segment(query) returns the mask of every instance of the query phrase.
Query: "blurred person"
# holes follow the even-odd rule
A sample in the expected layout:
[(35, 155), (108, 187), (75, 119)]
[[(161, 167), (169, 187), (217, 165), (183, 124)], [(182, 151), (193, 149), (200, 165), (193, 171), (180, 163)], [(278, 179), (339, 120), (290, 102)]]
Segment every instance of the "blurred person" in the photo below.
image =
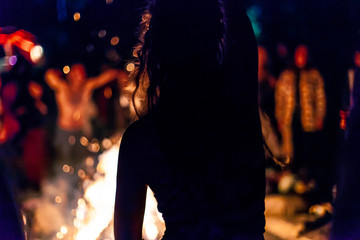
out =
[(318, 70), (308, 64), (308, 49), (305, 45), (300, 45), (295, 49), (294, 57), (295, 67), (287, 69), (280, 74), (277, 84), (275, 96), (276, 106), (275, 113), (279, 129), (283, 139), (283, 150), (286, 155), (291, 158), (294, 157), (293, 144), (293, 128), (296, 127), (306, 133), (310, 133), (320, 131), (323, 127), (326, 110), (326, 99), (325, 95), (324, 82)]
[(151, 187), (157, 199), (159, 211), (162, 212), (166, 225), (165, 239), (263, 239), (264, 224), (265, 164), (258, 107), (257, 70), (257, 47), (252, 27), (241, 2), (232, 0), (224, 1), (165, 1), (159, 0), (150, 5), (148, 11), (144, 13), (140, 27), (139, 64), (136, 77), (138, 91), (146, 90), (146, 105), (142, 108), (137, 107), (140, 119), (128, 127), (123, 136), (119, 156), (114, 223), (116, 240), (141, 239), (147, 185)]
[(21, 240), (25, 239), (24, 233), (17, 204), (16, 203), (14, 193), (18, 184), (17, 173), (15, 167), (19, 153), (19, 147), (17, 143), (17, 139), (21, 128), (14, 105), (18, 92), (18, 87), (16, 83), (10, 82), (1, 87), (1, 100), (0, 112), (2, 120), (0, 128), (0, 187), (1, 191), (0, 198), (0, 238), (12, 240)]
[(360, 131), (359, 133), (360, 125), (360, 51), (356, 51), (354, 58), (355, 67), (353, 70), (353, 80), (350, 86), (351, 91), (351, 108), (346, 129), (345, 138), (340, 155), (338, 158), (337, 169), (337, 176), (338, 174), (336, 196), (334, 206), (334, 218), (331, 236), (330, 240), (347, 240), (360, 239), (360, 194), (358, 190), (360, 185), (360, 177), (359, 173), (360, 165), (359, 158), (360, 160)]
[(2, 89), (1, 96), (1, 100), (0, 113), (2, 117), (2, 123), (0, 131), (0, 144), (13, 140), (17, 135), (20, 131), (21, 128), (20, 123), (17, 117), (17, 113), (14, 108), (14, 104), (18, 93), (18, 85), (14, 82), (8, 82)]
[(321, 137), (326, 111), (326, 98), (325, 94), (324, 81), (319, 71), (310, 64), (309, 51), (305, 45), (300, 45), (296, 47), (294, 54), (294, 60), (295, 66), (287, 69), (281, 73), (277, 82), (275, 93), (275, 115), (282, 138), (282, 146), (284, 155), (291, 160), (290, 169), (307, 187), (305, 193), (311, 193), (308, 198), (309, 204), (319, 201), (331, 201), (331, 187), (327, 181), (330, 174), (321, 164), (331, 164), (323, 158), (321, 153), (323, 141)]
[(58, 109), (58, 116), (57, 121), (58, 129), (55, 138), (55, 142), (56, 148), (59, 150), (59, 154), (63, 154), (67, 158), (71, 157), (71, 148), (68, 142), (70, 137), (74, 137), (78, 140), (82, 136), (91, 137), (92, 133), (90, 123), (90, 116), (96, 112), (96, 109), (92, 103), (92, 94), (95, 89), (100, 87), (107, 83), (116, 79), (120, 72), (119, 70), (111, 69), (105, 71), (96, 77), (88, 77), (84, 65), (80, 63), (76, 63), (71, 66), (70, 71), (66, 76), (66, 80), (62, 77), (62, 73), (56, 69), (50, 69), (45, 72), (45, 82), (55, 91), (55, 97)]
[(24, 163), (25, 172), (28, 179), (29, 186), (36, 190), (40, 189), (41, 182), (46, 175), (49, 162), (49, 152), (48, 135), (46, 129), (46, 125), (45, 118), (48, 112), (48, 107), (42, 100), (44, 88), (38, 83), (34, 81), (30, 81), (27, 86), (27, 90), (32, 100), (26, 110), (27, 111), (26, 115), (28, 128), (25, 135), (22, 145), (23, 153), (22, 151), (22, 156)]

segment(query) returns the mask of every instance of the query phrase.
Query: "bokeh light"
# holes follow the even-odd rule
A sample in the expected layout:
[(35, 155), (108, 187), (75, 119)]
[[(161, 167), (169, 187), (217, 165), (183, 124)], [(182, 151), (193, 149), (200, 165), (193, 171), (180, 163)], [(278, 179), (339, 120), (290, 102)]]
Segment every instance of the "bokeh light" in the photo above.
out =
[(98, 37), (100, 38), (104, 38), (105, 37), (107, 33), (106, 30), (100, 30), (98, 33)]
[(111, 38), (111, 45), (115, 46), (116, 45), (119, 43), (119, 37), (115, 36)]
[(81, 145), (86, 146), (88, 146), (89, 142), (87, 138), (83, 136), (80, 138), (80, 141)]
[(107, 87), (105, 88), (103, 94), (104, 92), (104, 96), (106, 99), (110, 99), (112, 96), (112, 89), (109, 87)]
[(81, 14), (79, 12), (75, 12), (77, 13), (74, 13), (73, 17), (74, 21), (79, 21), (81, 17)]
[(133, 62), (129, 62), (128, 64), (127, 62), (125, 69), (126, 67), (126, 71), (131, 72), (135, 70), (135, 64)]
[(64, 74), (68, 74), (70, 71), (71, 70), (69, 66), (67, 65), (63, 67), (63, 72)]
[(68, 232), (68, 228), (66, 226), (62, 226), (60, 232), (63, 234), (67, 234)]
[(63, 171), (67, 173), (70, 171), (70, 166), (66, 164), (63, 166)]
[(14, 66), (15, 65), (17, 61), (17, 57), (16, 56), (12, 56), (8, 58), (10, 59), (8, 61), (11, 66)]
[(30, 57), (32, 62), (36, 63), (40, 60), (44, 53), (43, 48), (39, 45), (37, 45), (33, 47), (30, 51)]
[(59, 204), (63, 202), (62, 198), (60, 196), (56, 196), (55, 198), (55, 202)]

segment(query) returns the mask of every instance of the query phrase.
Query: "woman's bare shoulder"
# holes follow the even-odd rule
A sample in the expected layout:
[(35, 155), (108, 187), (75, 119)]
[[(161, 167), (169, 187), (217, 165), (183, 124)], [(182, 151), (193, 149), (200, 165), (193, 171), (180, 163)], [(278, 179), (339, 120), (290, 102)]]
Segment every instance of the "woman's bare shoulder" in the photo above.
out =
[(158, 138), (156, 132), (154, 124), (149, 118), (144, 117), (144, 118), (134, 122), (128, 127), (124, 133), (121, 141), (120, 150), (119, 156), (120, 160), (130, 161), (134, 164), (142, 164), (151, 160), (152, 160), (154, 153), (159, 152)]

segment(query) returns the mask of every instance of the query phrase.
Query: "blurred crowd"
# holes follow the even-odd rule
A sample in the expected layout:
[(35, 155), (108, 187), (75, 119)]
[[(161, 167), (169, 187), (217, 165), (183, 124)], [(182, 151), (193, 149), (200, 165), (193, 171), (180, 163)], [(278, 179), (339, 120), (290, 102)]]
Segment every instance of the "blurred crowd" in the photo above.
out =
[(267, 215), (281, 215), (286, 216), (306, 213), (316, 217), (310, 221), (305, 223), (303, 231), (311, 231), (328, 223), (332, 220), (337, 190), (337, 184), (343, 176), (343, 171), (339, 170), (344, 166), (343, 156), (346, 143), (346, 132), (348, 116), (354, 102), (354, 79), (359, 78), (358, 70), (360, 66), (360, 52), (355, 50), (353, 66), (349, 66), (345, 86), (339, 86), (338, 90), (342, 95), (342, 107), (339, 111), (338, 135), (335, 140), (337, 144), (336, 154), (330, 158), (327, 153), (330, 146), (325, 143), (331, 136), (325, 127), (327, 118), (327, 109), (329, 105), (326, 90), (326, 80), (316, 66), (311, 57), (311, 49), (302, 43), (296, 46), (292, 52), (283, 44), (279, 44), (276, 50), (276, 56), (270, 56), (265, 46), (258, 46), (259, 62), (259, 110), (262, 123), (262, 129), (265, 142), (267, 146), (267, 188), (266, 209)]
[[(0, 175), (11, 199), (15, 201), (22, 210), (32, 209), (33, 203), (25, 201), (31, 196), (42, 196), (44, 187), (42, 185), (45, 179), (55, 178), (60, 172), (76, 173), (68, 178), (71, 185), (77, 187), (78, 177), (84, 176), (80, 170), (84, 168), (84, 160), (91, 156), (97, 155), (119, 140), (124, 130), (135, 118), (135, 113), (132, 107), (132, 84), (129, 80), (129, 73), (134, 70), (134, 66), (125, 65), (121, 68), (114, 68), (104, 64), (99, 67), (97, 76), (88, 76), (85, 63), (78, 62), (64, 67), (44, 69), (44, 60), (33, 36), (26, 31), (0, 28)], [(325, 87), (326, 81), (311, 58), (311, 49), (304, 45), (299, 45), (294, 49), (290, 49), (284, 44), (277, 44), (276, 55), (271, 56), (265, 46), (258, 46), (259, 60), (258, 78), (259, 84), (259, 110), (267, 153), (267, 196), (287, 196), (298, 197), (301, 203), (296, 206), (285, 205), (279, 209), (271, 197), (267, 198), (268, 214), (287, 214), (299, 212), (307, 212), (327, 216), (332, 215), (332, 205), (336, 192), (335, 165), (332, 159), (326, 159), (324, 140), (327, 136), (324, 130), (328, 102)], [(340, 114), (339, 129), (345, 130), (347, 116), (354, 102), (352, 93), (355, 79), (360, 67), (360, 51), (354, 54), (354, 65), (349, 67), (346, 89), (341, 89), (347, 100)], [(314, 206), (321, 206), (321, 212)]]
[[(118, 142), (124, 130), (134, 119), (135, 115), (131, 102), (133, 86), (129, 81), (129, 75), (133, 68), (132, 63), (121, 67), (114, 68), (104, 63), (99, 67), (97, 76), (88, 76), (85, 64), (80, 62), (75, 62), (69, 66), (45, 69), (45, 61), (42, 50), (31, 33), (13, 28), (0, 28), (0, 164), (0, 174), (2, 186), (8, 194), (0, 201), (0, 205), (6, 207), (0, 211), (17, 213), (20, 209), (26, 220), (26, 214), (35, 214), (33, 209), (38, 208), (39, 202), (33, 201), (49, 193), (49, 181), (56, 181), (57, 190), (52, 189), (50, 194), (54, 196), (53, 202), (61, 202), (68, 201), (69, 209), (76, 208), (76, 202), (79, 196), (74, 196), (74, 189), (81, 189), (78, 184), (96, 171), (97, 156)], [(61, 188), (66, 188), (65, 196), (56, 200), (55, 196), (60, 196)], [(85, 172), (86, 164), (92, 166), (92, 170)], [(89, 157), (94, 160), (89, 164)], [(5, 206), (12, 206), (13, 210)], [(42, 229), (37, 231), (42, 234)]]

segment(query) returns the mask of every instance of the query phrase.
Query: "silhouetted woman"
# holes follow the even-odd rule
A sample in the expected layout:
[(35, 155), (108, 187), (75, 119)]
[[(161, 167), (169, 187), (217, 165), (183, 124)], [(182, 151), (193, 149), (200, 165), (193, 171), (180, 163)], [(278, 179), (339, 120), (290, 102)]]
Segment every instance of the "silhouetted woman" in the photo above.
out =
[(139, 92), (145, 88), (146, 92), (147, 109), (145, 113), (140, 112), (140, 119), (131, 125), (124, 134), (120, 149), (119, 157), (115, 214), (115, 236), (117, 240), (140, 239), (145, 203), (146, 184), (152, 188), (158, 201), (158, 207), (166, 222), (166, 231), (163, 239), (247, 239), (252, 240), (263, 239), (264, 225), (264, 196), (265, 188), (264, 157), (257, 101), (257, 47), (252, 28), (240, 1), (232, 0), (221, 2), (217, 0), (157, 0), (152, 3), (143, 17), (142, 30), (145, 35), (140, 37), (143, 43), (138, 53), (140, 65), (136, 77)]

